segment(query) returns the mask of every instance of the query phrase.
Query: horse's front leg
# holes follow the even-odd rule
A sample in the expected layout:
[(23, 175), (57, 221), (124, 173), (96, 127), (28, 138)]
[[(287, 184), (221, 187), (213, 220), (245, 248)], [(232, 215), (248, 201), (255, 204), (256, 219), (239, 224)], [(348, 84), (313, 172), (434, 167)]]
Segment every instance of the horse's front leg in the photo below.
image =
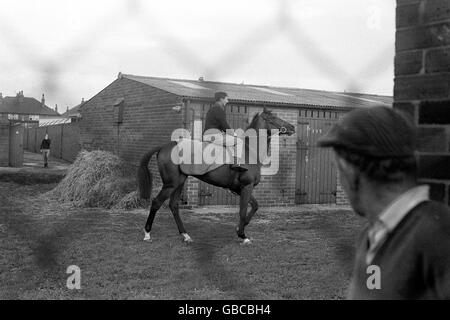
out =
[(253, 188), (253, 184), (250, 184), (245, 186), (241, 189), (240, 196), (240, 204), (239, 219), (239, 223), (237, 229), (237, 234), (239, 238), (243, 239), (243, 244), (249, 244), (251, 240), (247, 238), (244, 230), (247, 223), (246, 224), (247, 218), (247, 211), (249, 202), (252, 194)]

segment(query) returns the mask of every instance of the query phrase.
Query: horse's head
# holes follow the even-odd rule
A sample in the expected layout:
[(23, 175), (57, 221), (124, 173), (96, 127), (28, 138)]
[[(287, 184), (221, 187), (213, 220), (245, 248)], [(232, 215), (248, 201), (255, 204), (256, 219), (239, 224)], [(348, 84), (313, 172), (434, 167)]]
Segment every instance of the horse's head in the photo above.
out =
[(287, 135), (289, 136), (295, 133), (295, 127), (288, 122), (276, 116), (270, 111), (268, 109), (264, 108), (263, 112), (254, 116), (248, 128), (255, 129), (258, 133), (260, 129), (261, 130), (266, 130), (267, 134), (267, 145), (268, 151), (269, 149), (271, 137), (276, 134), (281, 135)]
[(289, 136), (295, 133), (295, 128), (293, 125), (286, 121), (274, 115), (271, 111), (266, 108), (265, 107), (263, 111), (259, 116), (259, 118), (264, 122), (263, 127), (263, 129), (267, 129), (269, 133), (270, 136), (274, 134), (274, 130), (278, 130), (280, 136), (281, 135), (287, 135)]

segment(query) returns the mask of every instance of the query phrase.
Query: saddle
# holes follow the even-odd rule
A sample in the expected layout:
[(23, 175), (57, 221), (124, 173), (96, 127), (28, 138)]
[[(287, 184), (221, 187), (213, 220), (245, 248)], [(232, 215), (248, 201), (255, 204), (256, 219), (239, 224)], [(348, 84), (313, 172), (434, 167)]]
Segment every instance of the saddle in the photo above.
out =
[(180, 169), (184, 174), (191, 175), (202, 175), (214, 170), (221, 166), (235, 163), (234, 162), (233, 151), (234, 147), (230, 147), (214, 144), (215, 143), (188, 139), (180, 139), (172, 151), (172, 160), (180, 165)]

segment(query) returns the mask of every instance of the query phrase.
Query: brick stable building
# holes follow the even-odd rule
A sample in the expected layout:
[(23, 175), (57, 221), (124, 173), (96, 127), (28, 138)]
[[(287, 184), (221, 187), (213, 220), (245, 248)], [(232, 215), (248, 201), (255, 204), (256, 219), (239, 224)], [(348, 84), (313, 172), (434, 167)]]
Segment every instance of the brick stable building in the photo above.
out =
[[(296, 126), (296, 135), (280, 138), (280, 149), (279, 170), (276, 175), (263, 176), (261, 183), (255, 190), (255, 196), (262, 205), (292, 205), (298, 203), (339, 203), (345, 200), (337, 182), (337, 174), (332, 161), (330, 150), (320, 149), (314, 145), (317, 138), (345, 113), (353, 108), (368, 107), (381, 104), (391, 106), (392, 97), (365, 94), (330, 92), (305, 89), (224, 83), (199, 80), (186, 80), (138, 76), (119, 74), (118, 78), (88, 101), (81, 107), (80, 136), (82, 148), (89, 150), (100, 149), (110, 151), (137, 165), (140, 158), (149, 148), (169, 142), (173, 129), (184, 128), (192, 132), (194, 120), (204, 120), (206, 113), (214, 102), (214, 93), (218, 90), (228, 92), (230, 103), (226, 106), (227, 119), (232, 127), (245, 129), (254, 114), (266, 107), (280, 117)], [(190, 176), (187, 183), (183, 198), (186, 204), (194, 206), (212, 204), (237, 204), (237, 198), (227, 191), (206, 184)], [(154, 158), (150, 164), (152, 171), (156, 171)]]

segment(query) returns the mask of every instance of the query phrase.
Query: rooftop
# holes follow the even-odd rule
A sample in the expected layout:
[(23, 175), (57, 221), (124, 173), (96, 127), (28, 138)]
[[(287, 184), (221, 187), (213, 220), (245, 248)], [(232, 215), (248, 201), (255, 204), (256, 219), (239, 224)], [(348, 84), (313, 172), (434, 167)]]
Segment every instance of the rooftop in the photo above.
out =
[(68, 118), (72, 117), (76, 117), (80, 116), (80, 107), (85, 104), (84, 98), (83, 98), (80, 104), (79, 104), (63, 113), (62, 116), (63, 117)]
[(0, 113), (22, 114), (33, 115), (59, 116), (60, 116), (56, 111), (52, 109), (45, 105), (45, 99), (42, 101), (38, 101), (37, 99), (30, 97), (24, 97), (22, 90), (14, 97), (9, 96), (3, 97), (0, 96)]
[(196, 80), (190, 80), (166, 78), (141, 76), (120, 73), (118, 78), (124, 78), (139, 82), (186, 98), (203, 99), (213, 99), (215, 91), (223, 91), (227, 92), (230, 102), (249, 102), (290, 105), (323, 106), (339, 108), (345, 108), (368, 107), (378, 105), (382, 105), (391, 106), (393, 102), (393, 97), (389, 96), (370, 94), (342, 92), (332, 92), (328, 91), (296, 88), (242, 84)]

